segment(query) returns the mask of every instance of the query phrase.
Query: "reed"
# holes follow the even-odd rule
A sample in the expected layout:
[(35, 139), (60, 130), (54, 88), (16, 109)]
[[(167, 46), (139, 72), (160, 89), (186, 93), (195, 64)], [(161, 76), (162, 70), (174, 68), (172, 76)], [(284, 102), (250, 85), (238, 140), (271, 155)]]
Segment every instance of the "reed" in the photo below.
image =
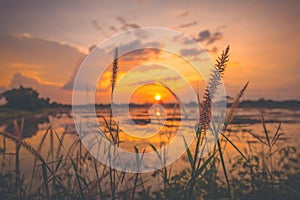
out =
[[(206, 135), (206, 131), (208, 130), (211, 118), (211, 114), (212, 100), (216, 94), (218, 86), (221, 84), (222, 78), (224, 74), (228, 61), (230, 47), (228, 45), (227, 48), (223, 51), (221, 55), (216, 61), (216, 63), (209, 79), (207, 85), (202, 102), (200, 99), (198, 94), (198, 99), (199, 109), (200, 115), (199, 124), (196, 135), (196, 148), (193, 157), (190, 151), (187, 146), (187, 152), (191, 165), (191, 177), (192, 177), (190, 185), (188, 194), (191, 195), (194, 188), (196, 171), (199, 170), (201, 157), (199, 155), (200, 151), (200, 147), (205, 139)], [(213, 133), (216, 138), (221, 159), (224, 172), (227, 182), (229, 188), (230, 188), (228, 179), (226, 171), (223, 157), (218, 138), (218, 132), (213, 128)], [(184, 193), (187, 194), (187, 191)]]

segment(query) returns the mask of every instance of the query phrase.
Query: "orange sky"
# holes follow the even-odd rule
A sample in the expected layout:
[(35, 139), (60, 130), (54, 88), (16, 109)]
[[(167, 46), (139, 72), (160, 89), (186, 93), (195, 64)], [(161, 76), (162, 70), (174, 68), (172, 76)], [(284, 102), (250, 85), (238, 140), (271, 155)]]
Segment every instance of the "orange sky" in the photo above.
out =
[[(0, 92), (6, 89), (22, 85), (35, 88), (44, 96), (63, 103), (71, 103), (72, 87), (72, 80), (81, 62), (89, 51), (90, 47), (117, 33), (137, 27), (164, 27), (179, 31), (195, 39), (206, 49), (213, 60), (229, 43), (231, 47), (230, 64), (226, 72), (224, 80), (227, 94), (233, 96), (241, 89), (244, 83), (251, 81), (245, 98), (257, 99), (262, 97), (281, 100), (286, 99), (300, 99), (298, 88), (300, 83), (299, 52), (300, 41), (299, 34), (300, 2), (296, 0), (278, 1), (280, 0), (254, 1), (152, 1), (99, 1), (91, 3), (77, 0), (71, 2), (67, 0), (42, 2), (30, 0), (25, 2), (13, 0), (0, 3), (0, 26)], [(102, 86), (108, 88), (110, 81), (110, 76), (108, 72), (103, 78)], [(186, 56), (197, 57), (197, 52), (191, 50), (183, 52)], [(194, 87), (197, 78), (190, 76), (189, 80)], [(169, 64), (175, 66), (176, 62), (171, 58)], [(158, 58), (153, 54), (145, 60)], [(138, 63), (127, 60), (127, 64), (134, 65)], [(103, 95), (108, 98), (108, 93), (103, 93)]]
[[(148, 49), (144, 50), (136, 50), (124, 55), (120, 56), (118, 60), (118, 82), (117, 87), (123, 86), (117, 91), (123, 93), (131, 93), (132, 95), (129, 103), (144, 103), (146, 102), (153, 103), (154, 98), (157, 94), (161, 94), (161, 101), (166, 102), (176, 102), (175, 98), (169, 91), (159, 84), (145, 84), (146, 80), (152, 80), (152, 77), (165, 84), (173, 86), (174, 92), (180, 96), (186, 96), (183, 80), (184, 77), (188, 83), (195, 90), (201, 86), (203, 91), (204, 87), (203, 77), (194, 68), (192, 64), (175, 54), (165, 51), (156, 52), (156, 49)], [(98, 82), (96, 100), (96, 102), (106, 103), (110, 100), (111, 86), (112, 62), (107, 68)], [(176, 70), (176, 72), (169, 71), (169, 66), (171, 70)], [(188, 97), (185, 100), (189, 102)], [(126, 96), (121, 94), (120, 94), (122, 96)]]

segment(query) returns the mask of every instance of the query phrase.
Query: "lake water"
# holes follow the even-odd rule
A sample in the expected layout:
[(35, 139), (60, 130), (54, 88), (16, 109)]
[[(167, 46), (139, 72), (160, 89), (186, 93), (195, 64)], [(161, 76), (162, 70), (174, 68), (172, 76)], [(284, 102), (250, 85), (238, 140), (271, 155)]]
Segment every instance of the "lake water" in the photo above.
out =
[[(264, 109), (245, 108), (241, 109), (237, 109), (236, 117), (228, 127), (226, 134), (230, 136), (231, 141), (245, 153), (249, 152), (249, 147), (258, 152), (265, 147), (260, 142), (249, 133), (250, 132), (258, 136), (263, 140), (266, 140), (263, 126), (261, 122), (261, 114), (263, 114), (270, 137), (274, 135), (280, 122), (282, 123), (280, 130), (284, 134), (279, 138), (278, 143), (279, 148), (285, 145), (295, 146), (299, 150), (300, 142), (300, 110), (276, 109)], [(38, 115), (25, 118), (24, 133), (25, 140), (37, 149), (50, 125), (58, 136), (63, 137), (63, 141), (65, 149), (69, 149), (77, 141), (79, 141), (71, 113), (53, 113), (50, 115)], [(158, 121), (158, 137), (152, 137), (146, 141), (142, 142), (124, 133), (120, 134), (120, 147), (130, 151), (134, 152), (133, 146), (137, 146), (141, 149), (145, 148), (148, 152), (152, 149), (146, 144), (151, 143), (155, 145), (158, 149), (161, 143), (166, 143), (172, 139), (173, 135), (163, 134), (162, 133), (170, 132), (170, 128), (173, 132), (177, 130), (180, 120), (177, 116), (181, 113), (175, 113), (174, 120), (168, 120), (160, 126)], [(13, 154), (15, 150), (15, 145), (9, 141), (5, 141), (5, 147), (6, 157), (1, 156), (0, 161), (2, 164), (2, 170), (6, 170), (13, 169), (14, 163)], [(136, 108), (131, 111), (131, 115), (134, 121), (142, 126), (149, 122), (149, 115), (145, 108)], [(26, 150), (21, 150), (21, 166), (23, 174), (30, 174), (32, 169), (33, 158)], [(176, 173), (188, 166), (188, 161), (186, 157), (182, 156), (172, 164), (175, 166), (173, 172)], [(51, 147), (51, 140), (48, 136), (44, 142), (40, 153), (45, 157), (49, 157), (49, 150)], [(225, 156), (226, 162), (229, 162), (237, 153), (233, 147), (227, 144)], [(107, 120), (109, 117), (109, 109), (97, 109), (97, 116), (103, 115)], [(13, 131), (13, 124), (3, 125), (0, 128), (1, 131)], [(105, 124), (101, 117), (99, 120), (102, 129), (105, 129)], [(53, 149), (58, 149), (58, 141), (54, 139)], [(0, 139), (0, 147), (3, 149), (4, 142), (2, 136)], [(166, 111), (168, 116), (172, 113), (171, 109)]]

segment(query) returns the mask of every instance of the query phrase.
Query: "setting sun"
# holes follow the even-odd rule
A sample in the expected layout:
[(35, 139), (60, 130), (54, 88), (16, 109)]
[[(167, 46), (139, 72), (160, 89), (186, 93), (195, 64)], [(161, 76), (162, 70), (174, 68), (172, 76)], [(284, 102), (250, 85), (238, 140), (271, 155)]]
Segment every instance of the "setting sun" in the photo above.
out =
[(161, 97), (158, 93), (154, 98), (156, 98), (154, 99), (158, 101), (161, 100)]

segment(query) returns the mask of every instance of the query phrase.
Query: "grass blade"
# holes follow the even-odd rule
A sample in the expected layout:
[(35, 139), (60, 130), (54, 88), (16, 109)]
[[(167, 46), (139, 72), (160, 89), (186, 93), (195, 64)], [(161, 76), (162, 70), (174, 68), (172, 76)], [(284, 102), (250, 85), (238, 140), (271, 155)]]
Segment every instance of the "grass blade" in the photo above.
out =
[(281, 129), (281, 121), (278, 126), (275, 134), (272, 140), (271, 144), (274, 145), (279, 137), (278, 138), (280, 127)]
[(194, 171), (195, 167), (194, 166), (194, 162), (191, 152), (187, 143), (184, 136), (183, 137), (184, 143), (186, 150), (186, 151), (190, 165), (193, 171)]
[(261, 118), (263, 127), (265, 135), (266, 135), (267, 142), (269, 147), (271, 146), (268, 132), (266, 125), (266, 123), (263, 115), (262, 113)]
[(217, 141), (218, 149), (219, 153), (222, 166), (224, 174), (228, 188), (230, 195), (231, 193), (231, 189), (228, 176), (227, 173), (227, 172), (224, 159), (221, 147), (220, 141), (218, 139)]
[(212, 159), (212, 157), (213, 159), (216, 153), (215, 151), (210, 157), (209, 155), (209, 157), (201, 166), (195, 173), (195, 179), (200, 175)]
[(239, 149), (230, 139), (221, 132), (219, 133), (233, 146), (244, 159), (248, 161), (248, 159), (246, 157)]
[(247, 132), (255, 138), (257, 139), (262, 143), (268, 146), (269, 145), (265, 142), (258, 136), (253, 133), (249, 130)]
[(47, 199), (51, 199), (50, 198), (49, 186), (48, 181), (47, 168), (45, 163), (42, 163), (41, 168), (42, 166), (42, 174), (44, 183), (46, 190)]
[(84, 199), (84, 194), (80, 179), (78, 172), (78, 169), (74, 161), (72, 161), (74, 160), (70, 158), (72, 164), (76, 177), (79, 187), (82, 199), (83, 197)]

